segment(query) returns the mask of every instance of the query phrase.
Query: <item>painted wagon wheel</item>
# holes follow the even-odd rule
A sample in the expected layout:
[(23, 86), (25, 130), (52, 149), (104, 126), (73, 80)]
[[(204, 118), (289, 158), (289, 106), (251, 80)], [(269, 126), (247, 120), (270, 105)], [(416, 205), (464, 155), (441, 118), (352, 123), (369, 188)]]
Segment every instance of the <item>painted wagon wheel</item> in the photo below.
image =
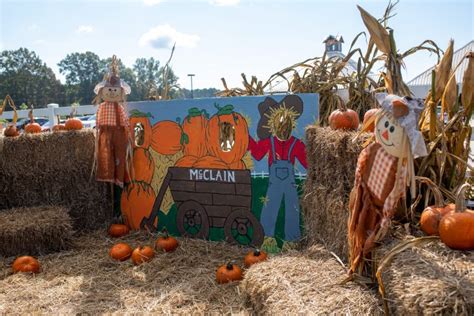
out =
[(210, 229), (209, 219), (206, 211), (201, 204), (195, 201), (186, 201), (179, 207), (177, 215), (177, 226), (178, 230), (182, 236), (188, 237), (199, 238), (207, 239), (209, 235), (209, 227)]
[(226, 220), (224, 224), (224, 231), (227, 242), (235, 243), (243, 245), (259, 246), (263, 243), (264, 235), (263, 228), (261, 224), (253, 214), (247, 209), (237, 209), (230, 213)]

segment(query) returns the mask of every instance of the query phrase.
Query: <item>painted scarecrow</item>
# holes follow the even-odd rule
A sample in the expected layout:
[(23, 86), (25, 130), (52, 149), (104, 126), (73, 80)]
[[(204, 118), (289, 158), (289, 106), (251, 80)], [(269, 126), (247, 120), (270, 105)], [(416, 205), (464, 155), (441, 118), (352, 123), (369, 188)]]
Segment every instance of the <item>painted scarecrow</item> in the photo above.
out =
[(96, 144), (97, 165), (96, 176), (96, 181), (110, 182), (122, 187), (126, 179), (127, 157), (131, 152), (131, 135), (129, 134), (128, 119), (125, 108), (126, 95), (130, 94), (131, 90), (129, 85), (119, 78), (118, 60), (114, 54), (110, 68), (103, 81), (96, 85), (94, 91), (97, 95), (95, 104), (99, 104), (96, 116), (97, 139)]
[(259, 161), (268, 154), (269, 176), (269, 184), (262, 212), (260, 221), (264, 229), (265, 237), (263, 248), (276, 251), (275, 228), (281, 203), (283, 200), (285, 208), (285, 241), (297, 241), (301, 237), (300, 224), (300, 208), (296, 182), (295, 183), (294, 168), (295, 161), (297, 158), (303, 167), (307, 168), (305, 143), (291, 135), (296, 126), (296, 121), (301, 115), (303, 111), (303, 102), (297, 95), (288, 95), (280, 103), (268, 97), (258, 106), (261, 117), (257, 126), (258, 143), (249, 135), (249, 149), (253, 157)]
[(366, 147), (359, 156), (356, 170), (354, 187), (350, 197), (350, 207), (351, 215), (348, 225), (348, 236), (350, 256), (350, 275), (355, 272), (361, 274), (364, 261), (378, 242), (385, 236), (391, 224), (391, 220), (394, 216), (399, 202), (404, 200), (407, 186), (411, 185), (411, 196), (415, 197), (414, 172), (413, 159), (419, 157), (428, 155), (421, 131), (417, 130), (419, 116), (424, 107), (419, 100), (384, 94), (375, 95), (381, 107), (377, 114), (363, 126), (368, 127), (375, 119), (375, 142)]

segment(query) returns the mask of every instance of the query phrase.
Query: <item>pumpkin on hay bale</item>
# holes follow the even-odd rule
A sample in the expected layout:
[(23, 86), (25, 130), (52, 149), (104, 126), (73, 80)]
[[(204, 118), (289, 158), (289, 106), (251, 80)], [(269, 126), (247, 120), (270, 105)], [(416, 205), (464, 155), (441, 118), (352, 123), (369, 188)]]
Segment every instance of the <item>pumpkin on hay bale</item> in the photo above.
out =
[(0, 211), (0, 256), (6, 257), (24, 255), (38, 255), (70, 249), (72, 238), (72, 222), (68, 214), (68, 210), (62, 207), (52, 206), (40, 206), (42, 207), (20, 208), (16, 208)]

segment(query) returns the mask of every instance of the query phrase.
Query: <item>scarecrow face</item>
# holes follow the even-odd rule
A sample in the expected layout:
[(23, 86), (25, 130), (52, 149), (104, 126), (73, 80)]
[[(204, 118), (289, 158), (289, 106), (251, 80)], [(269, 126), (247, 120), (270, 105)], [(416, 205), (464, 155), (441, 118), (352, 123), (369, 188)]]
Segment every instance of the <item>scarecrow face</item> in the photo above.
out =
[(113, 86), (104, 86), (101, 90), (101, 96), (104, 101), (111, 102), (122, 102), (124, 98), (123, 97), (123, 91), (121, 87)]
[(375, 134), (377, 142), (381, 144), (386, 151), (393, 156), (401, 158), (403, 156), (403, 152), (402, 143), (404, 138), (407, 138), (403, 128), (399, 125), (395, 118), (386, 114), (382, 114), (377, 120), (376, 123)]

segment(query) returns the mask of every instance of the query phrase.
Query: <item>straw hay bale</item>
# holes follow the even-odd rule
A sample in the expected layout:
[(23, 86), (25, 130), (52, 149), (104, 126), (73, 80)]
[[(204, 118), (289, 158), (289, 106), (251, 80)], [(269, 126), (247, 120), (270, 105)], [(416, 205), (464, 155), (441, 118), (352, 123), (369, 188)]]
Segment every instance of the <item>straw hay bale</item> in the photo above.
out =
[(362, 148), (362, 144), (367, 136), (359, 138), (354, 144), (352, 140), (357, 133), (339, 131), (310, 125), (306, 130), (307, 155), (308, 159), (308, 172), (303, 199), (304, 222), (307, 241), (309, 245), (321, 243), (329, 250), (337, 254), (342, 260), (347, 261), (348, 250), (347, 245), (347, 223), (349, 216), (348, 204), (350, 192), (353, 186), (355, 172), (358, 156)]
[(210, 242), (202, 240), (179, 238), (180, 246), (174, 253), (158, 253), (150, 263), (134, 267), (131, 261), (119, 262), (112, 260), (108, 255), (109, 248), (116, 242), (126, 242), (133, 248), (139, 245), (152, 245), (156, 237), (138, 232), (119, 239), (108, 239), (105, 229), (92, 234), (79, 236), (74, 241), (74, 249), (71, 251), (39, 257), (42, 268), (41, 273), (35, 276), (22, 274), (11, 275), (11, 260), (0, 260), (0, 314), (16, 313), (21, 314), (90, 314), (94, 315), (103, 313), (136, 314), (217, 314), (229, 313), (247, 315), (253, 312), (251, 308), (245, 305), (245, 300), (240, 294), (237, 284), (218, 285), (215, 281), (216, 268), (231, 259), (241, 266), (246, 249), (221, 242)]
[(109, 186), (95, 181), (95, 175), (91, 175), (94, 156), (95, 137), (93, 131), (89, 130), (75, 132), (51, 133), (32, 135), (24, 135), (14, 138), (0, 137), (0, 210), (18, 207), (27, 207), (43, 205), (56, 205), (68, 208), (76, 230), (92, 229), (103, 226), (112, 216), (112, 211)]
[(312, 245), (305, 253), (293, 251), (271, 259), (263, 263), (252, 266), (246, 273), (245, 277), (241, 284), (243, 291), (255, 309), (262, 313), (271, 315), (312, 314), (381, 315), (382, 313), (377, 296), (373, 290), (365, 289), (356, 283), (339, 284), (346, 276), (346, 269), (326, 250), (321, 246)]
[[(382, 278), (386, 293), (386, 297), (390, 313), (397, 315), (474, 315), (474, 251), (456, 251), (446, 247), (439, 239), (430, 243), (413, 247), (396, 255), (391, 263), (383, 269)], [(414, 236), (406, 235), (400, 239), (392, 237), (386, 241), (384, 245), (375, 250), (376, 267), (384, 255), (401, 241), (412, 239)], [(419, 231), (414, 235), (422, 235)]]
[(69, 249), (72, 237), (72, 224), (67, 209), (62, 207), (50, 206), (41, 206), (43, 207), (19, 208), (10, 209), (0, 212), (0, 256), (39, 255)]

